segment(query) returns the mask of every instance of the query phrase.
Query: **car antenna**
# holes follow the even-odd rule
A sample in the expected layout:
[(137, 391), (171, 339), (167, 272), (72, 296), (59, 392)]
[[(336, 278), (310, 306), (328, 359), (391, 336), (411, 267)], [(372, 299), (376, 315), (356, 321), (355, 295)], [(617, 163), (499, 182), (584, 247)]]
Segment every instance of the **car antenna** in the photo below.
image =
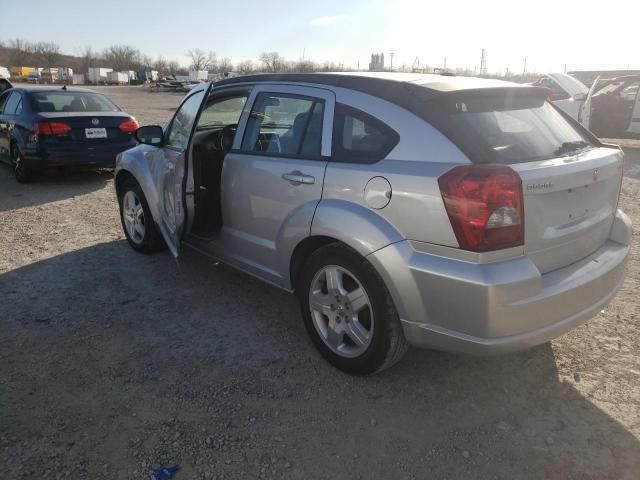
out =
[(62, 90), (65, 90), (66, 92), (67, 88), (67, 85), (66, 84), (62, 86)]

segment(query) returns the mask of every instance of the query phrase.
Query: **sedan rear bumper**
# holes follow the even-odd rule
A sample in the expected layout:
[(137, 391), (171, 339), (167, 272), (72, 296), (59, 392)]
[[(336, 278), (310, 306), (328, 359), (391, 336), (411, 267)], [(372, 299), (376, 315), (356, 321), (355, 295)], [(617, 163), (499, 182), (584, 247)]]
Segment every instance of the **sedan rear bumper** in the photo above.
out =
[(40, 170), (51, 167), (78, 167), (82, 166), (111, 167), (115, 167), (115, 159), (118, 154), (130, 148), (134, 147), (137, 143), (133, 139), (127, 142), (107, 143), (95, 145), (88, 145), (84, 144), (59, 147), (41, 147), (30, 149), (25, 149), (23, 153), (25, 161), (30, 167), (36, 170)]
[(444, 257), (418, 251), (407, 241), (396, 243), (374, 253), (368, 257), (381, 274), (391, 293), (401, 318), (406, 338), (412, 345), (471, 354), (497, 354), (520, 350), (546, 342), (570, 330), (598, 313), (613, 297), (623, 283), (629, 250), (631, 226), (628, 217), (619, 211), (609, 240), (591, 255), (563, 268), (542, 275), (527, 256), (481, 264)]

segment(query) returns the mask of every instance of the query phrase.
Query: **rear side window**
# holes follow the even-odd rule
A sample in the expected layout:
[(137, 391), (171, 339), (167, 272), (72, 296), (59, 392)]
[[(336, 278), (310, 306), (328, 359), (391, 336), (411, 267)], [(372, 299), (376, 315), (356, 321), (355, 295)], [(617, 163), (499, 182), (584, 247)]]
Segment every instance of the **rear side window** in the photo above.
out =
[(121, 110), (107, 98), (101, 94), (86, 92), (56, 91), (54, 92), (34, 92), (30, 94), (31, 103), (32, 107), (35, 112), (53, 112), (57, 113), (68, 112), (116, 112)]
[(321, 153), (322, 129), (324, 110), (324, 102), (320, 99), (295, 95), (264, 93), (260, 93), (257, 97), (249, 117), (240, 151), (292, 156), (319, 157)]
[(21, 95), (16, 92), (12, 92), (9, 97), (4, 106), (3, 113), (9, 115), (16, 115), (16, 110), (21, 100)]
[(529, 94), (465, 94), (465, 93), (428, 102), (424, 110), (426, 119), (454, 143), (475, 163), (493, 163), (510, 164), (548, 159), (591, 145), (591, 141), (572, 125), (569, 121), (541, 96)]
[(332, 159), (336, 161), (358, 163), (373, 163), (385, 158), (388, 154), (397, 144), (399, 140), (399, 135), (385, 123), (362, 111), (342, 104), (336, 104), (333, 134)]

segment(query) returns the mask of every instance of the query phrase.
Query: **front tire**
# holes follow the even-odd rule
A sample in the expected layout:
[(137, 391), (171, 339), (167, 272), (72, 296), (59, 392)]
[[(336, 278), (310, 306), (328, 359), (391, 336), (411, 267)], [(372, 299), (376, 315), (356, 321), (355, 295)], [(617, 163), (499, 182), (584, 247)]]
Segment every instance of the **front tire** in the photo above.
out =
[(404, 356), (409, 346), (404, 336), (398, 315), (390, 295), (379, 275), (367, 260), (349, 248), (340, 244), (330, 244), (315, 251), (305, 264), (299, 281), (298, 295), (306, 328), (315, 346), (327, 361), (339, 369), (354, 375), (365, 375), (381, 371), (392, 366)]
[(144, 194), (139, 184), (130, 177), (123, 182), (119, 191), (119, 196), (120, 216), (123, 229), (128, 242), (133, 249), (142, 253), (153, 253), (164, 249), (166, 246), (158, 230), (154, 221)]

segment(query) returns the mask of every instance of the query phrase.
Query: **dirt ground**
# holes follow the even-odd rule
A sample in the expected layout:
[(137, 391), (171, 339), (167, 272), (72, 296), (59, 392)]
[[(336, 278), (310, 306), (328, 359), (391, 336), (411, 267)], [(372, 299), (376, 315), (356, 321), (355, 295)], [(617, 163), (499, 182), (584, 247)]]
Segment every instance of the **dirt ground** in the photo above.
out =
[[(17, 185), (8, 166), (0, 166), (0, 471), (2, 479), (144, 479), (151, 468), (181, 464), (177, 479), (565, 479), (640, 479), (640, 257), (638, 231), (640, 224), (640, 154), (630, 150), (621, 206), (633, 219), (635, 242), (625, 285), (611, 305), (585, 325), (551, 343), (520, 354), (483, 359), (413, 349), (398, 366), (371, 378), (353, 378), (331, 368), (315, 351), (305, 333), (294, 297), (188, 250), (178, 264), (166, 252), (148, 257), (134, 253), (123, 238), (110, 172), (51, 174), (33, 185)], [(138, 87), (101, 88), (142, 123), (164, 123), (179, 101), (180, 94), (150, 93)]]

